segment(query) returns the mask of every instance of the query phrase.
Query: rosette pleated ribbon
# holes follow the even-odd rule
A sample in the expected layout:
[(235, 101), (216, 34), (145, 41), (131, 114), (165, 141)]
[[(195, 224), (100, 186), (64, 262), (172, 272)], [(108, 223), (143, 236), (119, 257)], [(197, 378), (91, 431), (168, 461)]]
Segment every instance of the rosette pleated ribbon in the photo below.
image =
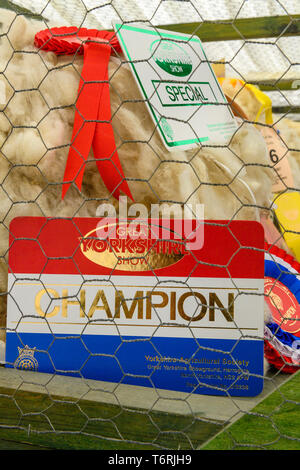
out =
[(79, 84), (72, 138), (64, 174), (62, 194), (63, 199), (73, 181), (81, 192), (82, 183), (86, 161), (92, 147), (94, 156), (100, 175), (110, 194), (118, 198), (122, 192), (133, 200), (129, 187), (125, 178), (116, 147), (113, 129), (111, 123), (111, 113), (108, 70), (108, 64), (112, 51), (121, 52), (121, 48), (115, 33), (93, 29), (70, 27), (62, 27), (42, 30), (35, 35), (35, 46), (44, 51), (51, 51), (58, 55), (72, 55), (83, 54), (83, 66)]
[[(276, 306), (273, 312), (275, 315), (271, 321), (265, 325), (264, 336), (264, 356), (271, 365), (282, 372), (292, 374), (300, 370), (300, 319), (299, 315), (300, 307), (300, 263), (279, 247), (265, 243), (265, 278), (275, 280), (271, 289), (273, 293), (277, 283), (282, 284), (283, 288), (275, 292), (279, 298), (273, 306)], [(288, 313), (287, 304), (284, 303), (284, 299), (289, 300), (290, 304), (296, 306), (295, 312)], [(295, 334), (288, 331), (291, 327), (295, 332)], [(281, 311), (278, 314), (277, 310)]]

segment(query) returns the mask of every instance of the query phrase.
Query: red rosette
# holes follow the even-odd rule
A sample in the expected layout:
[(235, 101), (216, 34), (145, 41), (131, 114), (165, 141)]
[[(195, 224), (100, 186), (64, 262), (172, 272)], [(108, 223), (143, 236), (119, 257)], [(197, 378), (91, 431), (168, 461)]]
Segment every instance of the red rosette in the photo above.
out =
[(265, 251), (271, 255), (273, 255), (281, 259), (287, 263), (296, 271), (300, 274), (300, 263), (292, 256), (282, 249), (275, 245), (272, 245), (265, 242)]
[(272, 316), (272, 321), (280, 327), (284, 331), (300, 338), (300, 263), (292, 256), (284, 250), (276, 246), (265, 243), (265, 297)]
[(85, 164), (92, 147), (98, 170), (104, 183), (111, 194), (118, 198), (121, 191), (131, 199), (133, 199), (124, 175), (117, 151), (111, 121), (111, 114), (108, 71), (108, 63), (112, 50), (120, 52), (121, 48), (115, 33), (101, 30), (71, 27), (61, 27), (42, 30), (36, 34), (34, 43), (37, 48), (43, 51), (51, 51), (58, 55), (68, 55), (83, 54), (84, 60), (79, 86), (75, 114), (72, 138), (63, 180), (62, 199), (73, 182), (81, 190)]
[(279, 353), (269, 342), (270, 341), (264, 340), (264, 355), (268, 362), (270, 364), (274, 367), (281, 372), (289, 374), (293, 374), (299, 370), (299, 365), (294, 363), (290, 357), (284, 356)]
[(37, 48), (46, 51), (51, 51), (58, 55), (63, 55), (84, 54), (84, 44), (89, 42), (100, 43), (108, 43), (112, 48), (118, 52), (121, 52), (121, 48), (115, 33), (93, 29), (70, 27), (55, 27), (57, 28), (46, 29), (41, 31), (36, 34), (34, 43)]

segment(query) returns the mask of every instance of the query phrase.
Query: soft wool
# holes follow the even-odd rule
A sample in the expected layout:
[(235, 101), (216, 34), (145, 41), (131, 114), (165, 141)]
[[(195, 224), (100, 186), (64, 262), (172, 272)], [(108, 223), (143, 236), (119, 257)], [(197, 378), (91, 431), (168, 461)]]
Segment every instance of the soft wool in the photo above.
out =
[[(290, 167), (292, 172), (295, 190), (300, 190), (300, 123), (287, 118), (283, 118), (279, 116), (273, 115), (274, 126), (280, 131), (280, 135), (288, 151), (287, 156)], [(243, 86), (237, 81), (232, 81), (229, 79), (225, 79), (222, 85), (224, 91), (232, 101), (238, 104), (246, 115), (250, 121), (254, 121), (260, 108), (260, 105), (250, 90)], [(260, 122), (264, 122), (264, 114), (262, 114), (259, 120)]]
[[(2, 32), (7, 32), (0, 44), (0, 106), (0, 216), (1, 223), (0, 228), (0, 289), (3, 294), (6, 290), (9, 223), (15, 216), (96, 216), (97, 206), (104, 200), (117, 204), (102, 182), (92, 155), (86, 166), (81, 194), (76, 187), (71, 187), (63, 201), (61, 199), (62, 181), (73, 127), (74, 111), (80, 74), (83, 62), (82, 57), (57, 57), (51, 53), (38, 52), (33, 45), (35, 33), (46, 26), (42, 23), (33, 22), (4, 10), (1, 14)], [(270, 208), (273, 171), (268, 165), (267, 149), (264, 140), (254, 126), (242, 123), (227, 148), (200, 147), (195, 150), (166, 152), (135, 83), (130, 70), (123, 57), (112, 57), (109, 67), (112, 120), (118, 153), (135, 201), (147, 205), (167, 201), (181, 205), (203, 203), (206, 219), (241, 219), (258, 220), (258, 208)], [(5, 326), (5, 303), (2, 295), (1, 302), (1, 327)]]

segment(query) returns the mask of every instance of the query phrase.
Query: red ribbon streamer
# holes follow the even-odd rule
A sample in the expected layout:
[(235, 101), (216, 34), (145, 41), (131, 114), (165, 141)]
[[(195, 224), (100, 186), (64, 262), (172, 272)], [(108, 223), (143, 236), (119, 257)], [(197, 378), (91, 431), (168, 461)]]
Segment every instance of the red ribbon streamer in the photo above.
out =
[(111, 123), (111, 112), (108, 73), (108, 64), (112, 49), (120, 52), (121, 48), (115, 34), (111, 32), (72, 27), (64, 27), (43, 30), (35, 35), (35, 46), (42, 50), (51, 51), (58, 55), (83, 54), (84, 58), (83, 68), (79, 85), (71, 144), (65, 169), (62, 193), (63, 199), (73, 181), (80, 191), (81, 189), (86, 160), (92, 147), (98, 170), (104, 183), (111, 194), (118, 199), (121, 191), (133, 200), (130, 190), (125, 178), (116, 148), (113, 130)]

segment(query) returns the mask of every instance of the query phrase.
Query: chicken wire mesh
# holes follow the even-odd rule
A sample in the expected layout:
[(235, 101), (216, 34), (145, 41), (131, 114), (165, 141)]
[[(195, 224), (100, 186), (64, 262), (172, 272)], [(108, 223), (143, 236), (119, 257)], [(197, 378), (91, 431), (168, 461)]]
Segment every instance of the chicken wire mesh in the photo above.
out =
[[(192, 391), (179, 394), (155, 386), (155, 368), (149, 374), (138, 374), (123, 364), (124, 348), (139, 340), (128, 339), (116, 319), (116, 311), (103, 322), (114, 326), (119, 341), (113, 347), (99, 354), (85, 337), (94, 321), (81, 294), (91, 279), (77, 267), (76, 252), (60, 255), (44, 252), (42, 237), (44, 227), (55, 220), (68, 220), (82, 238), (85, 234), (78, 221), (78, 217), (97, 217), (100, 204), (108, 203), (118, 212), (118, 204), (99, 176), (92, 153), (85, 162), (82, 158), (78, 171), (84, 173), (81, 192), (75, 185), (76, 174), (65, 198), (61, 199), (64, 171), (71, 142), (75, 112), (78, 108), (78, 85), (82, 73), (83, 59), (78, 46), (74, 53), (59, 56), (36, 45), (34, 39), (37, 32), (59, 26), (112, 30), (112, 20), (124, 25), (136, 23), (156, 28), (172, 25), (175, 32), (182, 23), (197, 24), (189, 34), (201, 37), (201, 27), (207, 24), (215, 31), (226, 21), (239, 38), (214, 41), (214, 33), (204, 44), (207, 58), (213, 65), (239, 125), (226, 145), (199, 144), (196, 149), (167, 153), (145, 106), (145, 100), (133, 80), (128, 61), (121, 51), (115, 50), (110, 59), (108, 80), (111, 100), (111, 122), (125, 177), (136, 201), (148, 209), (154, 204), (163, 203), (175, 207), (180, 215), (185, 207), (192, 211), (197, 203), (204, 204), (206, 220), (226, 220), (230, 231), (230, 223), (236, 220), (262, 221), (272, 227), (272, 239), (266, 254), (280, 272), (265, 295), (270, 300), (265, 309), (265, 357), (264, 386), (277, 391), (282, 379), (297, 371), (299, 363), (298, 343), (299, 325), (297, 294), (293, 312), (289, 311), (275, 289), (286, 275), (298, 281), (297, 251), (289, 238), (299, 228), (282, 225), (275, 213), (278, 201), (272, 191), (275, 178), (281, 186), (280, 194), (297, 194), (300, 182), (299, 163), (300, 128), (297, 123), (299, 102), (299, 38), (292, 28), (299, 21), (296, 1), (281, 2), (277, 0), (262, 2), (246, 0), (204, 2), (196, 1), (77, 1), (67, 2), (51, 1), (2, 1), (0, 66), (1, 206), (1, 330), (2, 365), (10, 366), (16, 375), (9, 376), (13, 388), (8, 392), (2, 380), (3, 417), (0, 422), (1, 430), (24, 430), (32, 435), (74, 435), (79, 439), (92, 438), (114, 442), (116, 447), (124, 443), (158, 449), (196, 449), (239, 416), (250, 414), (255, 401), (245, 407), (245, 399), (231, 395), (232, 383), (222, 388), (226, 396), (214, 396), (220, 386), (211, 386), (211, 396), (193, 393), (204, 383), (193, 371), (195, 382)], [(23, 280), (10, 266), (9, 253), (16, 239), (36, 243), (43, 253), (44, 263), (39, 275), (33, 278), (47, 295), (48, 302), (44, 310), (44, 321), (52, 338), (41, 351), (51, 365), (51, 373), (40, 374), (32, 351), (24, 341), (22, 326), (37, 317), (24, 307), (23, 299), (14, 288)], [(67, 260), (74, 264), (80, 280), (70, 295), (68, 290), (58, 294), (43, 277), (50, 262)], [(67, 309), (77, 306), (82, 314), (78, 334), (57, 334), (51, 315), (57, 307), (56, 301), (62, 301)], [(284, 25), (275, 38), (261, 31), (252, 39), (239, 30), (240, 20), (268, 17), (271, 22), (279, 16), (284, 18)], [(287, 156), (290, 168), (287, 178), (277, 169), (278, 155), (273, 161), (260, 134), (262, 128), (271, 128), (275, 125), (284, 146), (280, 160)], [(85, 375), (85, 366), (90, 360), (99, 357), (107, 358), (107, 368), (117, 367), (119, 379), (113, 383), (95, 382)], [(75, 341), (83, 356), (77, 368), (66, 369), (52, 356), (56, 345)], [(273, 123), (266, 123), (264, 112), (257, 121), (260, 104), (245, 85), (258, 83), (272, 101), (274, 113)], [(11, 221), (20, 216), (44, 217), (35, 237), (12, 230)], [(269, 448), (283, 437), (300, 445), (297, 431), (277, 428), (269, 415), (261, 415), (276, 429), (270, 441), (256, 441), (256, 447)], [(161, 362), (171, 360), (155, 344), (156, 333), (166, 325), (150, 295), (150, 305), (154, 310), (157, 323), (150, 336), (141, 340), (150, 343), (154, 357), (159, 357)], [(196, 350), (209, 350), (195, 336), (192, 321), (204, 307), (199, 298), (191, 310), (186, 328), (195, 340)], [(16, 333), (20, 353), (13, 362), (4, 357), (7, 333)], [(249, 378), (249, 371), (241, 369), (232, 354), (245, 334), (237, 324), (238, 336), (232, 350), (225, 352), (239, 372), (244, 385)], [(132, 318), (140, 298), (122, 297), (118, 305), (127, 312), (126, 318)], [(20, 314), (13, 328), (7, 325), (7, 298)], [(151, 248), (146, 257), (146, 264), (158, 282), (153, 289), (161, 288), (161, 281), (152, 266)], [(110, 275), (102, 281), (118, 292), (117, 279)], [(242, 294), (228, 270), (234, 287), (232, 303)], [(282, 396), (282, 405), (299, 404), (296, 398)], [(139, 380), (143, 388), (125, 388), (132, 378)], [(118, 255), (111, 246), (114, 260), (112, 275), (117, 266)], [(190, 368), (194, 352), (183, 363), (183, 367)], [(231, 446), (236, 449), (244, 440), (232, 439)], [(292, 219), (297, 219), (296, 209), (289, 207)], [(270, 308), (278, 325), (268, 317)], [(42, 394), (42, 402), (29, 392)], [(218, 311), (230, 312), (220, 303)], [(67, 347), (58, 354), (71, 354)], [(286, 332), (285, 325), (292, 322), (292, 328)], [(238, 253), (243, 244), (238, 240)], [(99, 278), (92, 279), (99, 287)], [(22, 248), (26, 258), (26, 243)], [(7, 286), (8, 271), (11, 277)]]

